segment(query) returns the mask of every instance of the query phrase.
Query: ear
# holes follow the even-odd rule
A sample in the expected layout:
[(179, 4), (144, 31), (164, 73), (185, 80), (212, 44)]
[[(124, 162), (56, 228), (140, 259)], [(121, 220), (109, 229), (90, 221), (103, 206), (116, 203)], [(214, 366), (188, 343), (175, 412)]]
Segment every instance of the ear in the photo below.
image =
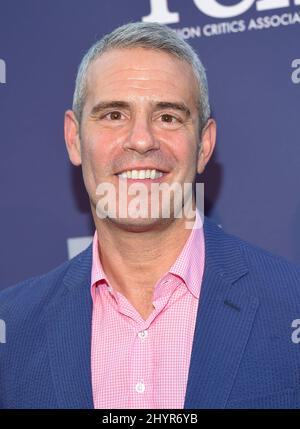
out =
[(79, 125), (74, 113), (71, 109), (65, 112), (64, 123), (64, 133), (65, 141), (67, 149), (69, 156), (69, 158), (73, 165), (77, 166), (81, 165), (81, 150), (79, 130)]
[(214, 119), (209, 119), (206, 124), (201, 134), (201, 145), (198, 156), (197, 168), (197, 172), (200, 174), (204, 172), (206, 164), (207, 164), (213, 153), (216, 141), (216, 123)]

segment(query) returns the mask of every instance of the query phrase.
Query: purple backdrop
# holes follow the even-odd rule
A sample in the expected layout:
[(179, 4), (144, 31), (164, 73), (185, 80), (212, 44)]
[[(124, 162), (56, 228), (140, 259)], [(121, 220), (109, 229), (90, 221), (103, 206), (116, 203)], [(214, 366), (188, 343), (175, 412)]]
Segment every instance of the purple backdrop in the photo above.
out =
[[(1, 146), (0, 169), (0, 250), (1, 254), (0, 277), (0, 288), (6, 287), (24, 278), (45, 272), (68, 258), (67, 239), (89, 237), (93, 232), (88, 203), (82, 183), (80, 170), (73, 168), (69, 163), (63, 140), (63, 113), (71, 104), (76, 70), (82, 56), (88, 47), (105, 33), (124, 23), (131, 21), (154, 20), (165, 22), (190, 41), (199, 53), (208, 71), (212, 109), (218, 124), (218, 145), (215, 156), (205, 174), (206, 212), (227, 230), (288, 259), (300, 262), (300, 197), (298, 191), (300, 180), (299, 109), (300, 103), (300, 0), (237, 0), (233, 1), (199, 0), (129, 0), (63, 0), (0, 0), (0, 128)], [(81, 240), (69, 240), (71, 255), (76, 244), (83, 245)]]

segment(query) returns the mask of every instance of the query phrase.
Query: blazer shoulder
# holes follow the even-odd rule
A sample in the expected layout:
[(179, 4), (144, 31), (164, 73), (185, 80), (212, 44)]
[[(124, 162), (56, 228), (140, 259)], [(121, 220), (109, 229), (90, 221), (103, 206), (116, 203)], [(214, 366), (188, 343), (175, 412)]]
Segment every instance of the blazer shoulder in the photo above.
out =
[(49, 304), (56, 297), (61, 294), (64, 294), (66, 287), (63, 283), (64, 278), (71, 271), (75, 281), (76, 281), (76, 272), (80, 267), (83, 261), (87, 259), (91, 256), (90, 245), (88, 248), (72, 259), (63, 263), (52, 270), (42, 275), (33, 277), (6, 288), (0, 292), (0, 318), (3, 318), (3, 314), (13, 312), (16, 316), (21, 313), (27, 313), (36, 306), (44, 306)]
[(286, 292), (300, 304), (300, 265), (294, 262), (292, 262), (281, 256), (246, 241), (238, 237), (225, 233), (227, 239), (232, 241), (239, 249), (240, 253), (244, 260), (251, 274), (251, 278), (262, 289), (270, 289), (272, 293), (281, 292), (284, 296)]
[(280, 270), (286, 270), (294, 272), (296, 275), (300, 273), (300, 264), (292, 262), (281, 256), (271, 252), (226, 231), (220, 226), (210, 219), (205, 219), (207, 227), (205, 228), (210, 231), (210, 236), (216, 235), (218, 236), (217, 245), (217, 246), (222, 248), (222, 251), (227, 251), (229, 247), (240, 249), (241, 252), (252, 266), (257, 267), (261, 267), (265, 264), (267, 264), (269, 269), (272, 266), (276, 267)]
[(295, 300), (300, 306), (300, 267), (299, 265), (269, 251), (259, 247), (225, 231), (214, 222), (209, 219), (205, 220), (204, 227), (206, 238), (206, 260), (218, 273), (225, 274), (230, 281), (242, 278), (245, 288), (255, 293), (255, 290), (259, 296), (266, 293), (270, 296), (283, 298), (289, 296), (291, 301)]
[(250, 266), (257, 269), (264, 271), (268, 271), (268, 273), (272, 275), (273, 272), (277, 274), (285, 275), (286, 274), (288, 278), (293, 278), (293, 276), (299, 280), (300, 280), (300, 265), (295, 262), (289, 261), (284, 257), (267, 250), (241, 239), (238, 239), (242, 252)]

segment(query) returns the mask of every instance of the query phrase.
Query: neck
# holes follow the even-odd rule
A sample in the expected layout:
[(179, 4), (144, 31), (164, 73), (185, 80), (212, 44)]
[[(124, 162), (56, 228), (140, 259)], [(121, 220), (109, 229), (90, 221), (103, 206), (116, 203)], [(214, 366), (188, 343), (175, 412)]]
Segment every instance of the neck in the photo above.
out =
[(111, 286), (122, 294), (137, 307), (141, 306), (145, 307), (144, 312), (146, 314), (150, 313), (152, 308), (152, 300), (154, 288), (156, 283), (170, 268), (176, 260), (185, 244), (192, 230), (185, 227), (186, 218), (169, 220), (169, 218), (166, 223), (153, 226), (144, 227), (134, 231), (130, 228), (107, 219), (100, 219), (94, 216), (95, 223), (99, 239), (99, 245), (98, 245), (101, 264)]

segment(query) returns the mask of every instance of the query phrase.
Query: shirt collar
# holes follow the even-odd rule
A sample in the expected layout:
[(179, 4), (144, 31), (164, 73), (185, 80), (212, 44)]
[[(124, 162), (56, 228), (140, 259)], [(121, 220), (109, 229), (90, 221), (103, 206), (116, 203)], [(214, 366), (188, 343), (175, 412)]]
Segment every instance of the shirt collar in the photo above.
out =
[[(182, 279), (191, 293), (198, 299), (200, 295), (200, 287), (202, 280), (204, 270), (205, 252), (205, 248), (203, 228), (203, 218), (196, 208), (196, 218), (191, 232), (179, 256), (164, 277), (169, 273)], [(102, 283), (108, 284), (108, 282), (100, 260), (97, 229), (94, 234), (93, 241), (92, 267), (91, 278), (91, 292), (93, 298), (94, 296), (96, 286)]]
[(203, 227), (203, 218), (197, 208), (196, 211), (196, 218), (191, 233), (180, 254), (169, 270), (170, 273), (179, 277), (183, 280), (190, 292), (198, 299), (200, 295), (200, 287), (202, 280), (204, 270), (205, 252), (205, 245)]

